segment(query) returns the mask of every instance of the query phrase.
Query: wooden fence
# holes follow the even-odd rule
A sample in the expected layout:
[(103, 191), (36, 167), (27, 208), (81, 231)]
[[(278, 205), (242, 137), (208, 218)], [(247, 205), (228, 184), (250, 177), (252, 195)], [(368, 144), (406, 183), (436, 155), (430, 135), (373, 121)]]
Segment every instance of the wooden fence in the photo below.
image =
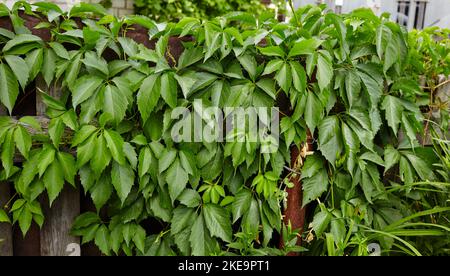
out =
[[(69, 185), (65, 185), (65, 187), (50, 209), (47, 198), (43, 196), (39, 199), (43, 208), (45, 219), (41, 230), (34, 222), (27, 235), (23, 237), (18, 225), (11, 226), (5, 223), (0, 223), (0, 248), (0, 256), (40, 255), (44, 256), (55, 255), (61, 256), (70, 255), (100, 255), (99, 251), (92, 243), (81, 246), (81, 251), (77, 250), (80, 246), (80, 239), (69, 234), (70, 229), (75, 217), (82, 212), (95, 211), (95, 207), (90, 199), (82, 193), (82, 189), (75, 189)], [(20, 93), (16, 106), (13, 111), (12, 116), (34, 116), (44, 124), (49, 120), (44, 116), (46, 107), (41, 99), (40, 94), (35, 92), (39, 89), (58, 99), (60, 92), (57, 88), (48, 88), (43, 79), (38, 77), (36, 81), (30, 84), (24, 93)], [(294, 228), (303, 227), (305, 210), (298, 204), (301, 199), (301, 183), (299, 179), (292, 179), (296, 184), (293, 189), (289, 189), (288, 208), (285, 212), (286, 217), (295, 222)], [(150, 48), (154, 48), (155, 42), (149, 39), (148, 32), (139, 26), (127, 32), (127, 36)], [(0, 183), (0, 206), (10, 205), (10, 200), (16, 196), (11, 183)], [(185, 37), (183, 38), (170, 38), (169, 43), (172, 55), (178, 59), (183, 50), (182, 42), (193, 38)], [(32, 28), (39, 22), (34, 18), (23, 16), (26, 20), (26, 26), (36, 34), (45, 40), (49, 40), (49, 33)], [(444, 97), (450, 95), (450, 83), (442, 86)], [(11, 29), (10, 22), (0, 19), (0, 27)], [(301, 153), (297, 150), (292, 150), (292, 156), (293, 164)], [(6, 111), (0, 106), (0, 115), (7, 115)], [(313, 150), (311, 141), (306, 149)], [(16, 164), (22, 162), (19, 157), (15, 159)]]
[[(80, 194), (81, 189), (75, 189), (69, 185), (65, 185), (65, 187), (50, 209), (46, 195), (40, 198), (45, 218), (44, 223), (41, 230), (34, 222), (25, 238), (17, 225), (12, 226), (5, 223), (0, 223), (0, 237), (3, 241), (0, 244), (0, 256), (13, 256), (34, 255), (49, 256), (56, 255), (60, 256), (69, 255), (80, 255), (80, 239), (69, 234), (70, 229), (75, 218), (80, 214), (81, 206), (86, 210), (95, 210), (95, 208), (88, 198)], [(48, 92), (53, 97), (58, 98), (60, 93), (58, 89), (49, 89), (43, 80), (39, 78), (35, 82), (30, 84), (26, 91), (19, 96), (18, 105), (13, 111), (13, 115), (19, 117), (25, 115), (32, 115), (45, 127), (49, 120), (44, 115), (46, 107), (43, 103), (39, 93), (36, 92), (38, 88)], [(1, 206), (10, 205), (10, 199), (15, 196), (15, 192), (11, 183), (3, 183), (0, 183), (0, 202)], [(83, 255), (99, 255), (99, 251), (92, 245), (83, 246)], [(0, 108), (0, 115), (6, 115), (5, 108)], [(23, 161), (18, 156), (14, 162), (19, 163)]]

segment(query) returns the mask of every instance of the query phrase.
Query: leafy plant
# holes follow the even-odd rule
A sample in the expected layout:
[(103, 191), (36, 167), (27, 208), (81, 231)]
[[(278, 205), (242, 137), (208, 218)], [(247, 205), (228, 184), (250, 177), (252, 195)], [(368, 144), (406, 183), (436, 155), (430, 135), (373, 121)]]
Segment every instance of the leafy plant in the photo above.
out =
[(194, 0), (172, 1), (162, 0), (158, 1), (142, 0), (137, 0), (134, 5), (136, 14), (146, 15), (155, 20), (162, 21), (182, 20), (185, 17), (193, 17), (203, 19), (213, 18), (234, 11), (240, 11), (249, 12), (257, 15), (262, 13), (265, 9), (264, 5), (262, 4), (260, 0), (233, 0), (229, 1), (221, 0)]
[[(72, 235), (82, 236), (82, 243), (94, 242), (104, 254), (150, 255), (283, 255), (292, 251), (315, 255), (368, 255), (367, 244), (379, 243), (384, 254), (445, 254), (448, 243), (448, 153), (445, 138), (435, 138), (435, 149), (421, 145), (416, 137), (424, 131), (423, 98), (427, 96), (418, 83), (418, 73), (411, 66), (411, 36), (385, 16), (377, 17), (370, 10), (360, 9), (344, 15), (325, 13), (323, 7), (308, 6), (296, 11), (289, 22), (278, 22), (272, 15), (255, 18), (253, 14), (236, 12), (207, 21), (184, 16), (179, 22), (159, 24), (144, 16), (112, 17), (99, 5), (79, 4), (66, 14), (54, 4), (20, 2), (11, 11), (0, 3), (0, 17), (9, 17), (14, 23), (13, 30), (0, 29), (0, 100), (11, 116), (20, 88), (42, 77), (49, 87), (60, 87), (60, 99), (51, 98), (45, 91), (39, 92), (47, 107), (48, 133), (44, 133), (39, 122), (29, 116), (17, 119), (4, 115), (0, 121), (1, 170), (0, 180), (12, 182), (17, 193), (11, 200), (12, 208), (0, 209), (0, 222), (17, 222), (25, 235), (33, 221), (42, 226), (44, 219), (38, 197), (46, 191), (51, 206), (66, 182), (76, 187), (75, 176), (79, 176), (81, 187), (92, 199), (97, 210), (79, 215), (73, 224)], [(279, 148), (275, 153), (264, 153), (261, 142), (224, 141), (191, 143), (171, 140), (171, 128), (178, 121), (171, 117), (172, 110), (179, 106), (194, 112), (198, 98), (209, 105), (221, 107), (276, 107), (281, 113)], [(283, 223), (282, 212), (290, 177), (296, 170), (287, 174), (284, 169), (290, 162), (291, 145), (301, 146), (311, 132), (315, 149), (298, 168), (303, 186), (303, 205), (308, 207), (307, 229), (295, 229)], [(49, 42), (32, 35), (18, 15), (20, 8), (43, 20), (36, 28), (51, 31)], [(150, 49), (132, 39), (137, 24), (144, 28), (155, 45)], [(178, 57), (173, 48), (173, 41), (188, 37), (193, 38), (182, 42), (183, 52)], [(150, 219), (158, 221), (162, 229), (145, 229), (144, 224)], [(21, 165), (13, 163), (16, 148), (25, 161)], [(244, 137), (249, 133), (236, 127), (231, 134)], [(285, 246), (279, 250), (279, 235)], [(305, 240), (302, 247), (296, 246), (299, 239)], [(443, 53), (446, 47), (436, 46)]]

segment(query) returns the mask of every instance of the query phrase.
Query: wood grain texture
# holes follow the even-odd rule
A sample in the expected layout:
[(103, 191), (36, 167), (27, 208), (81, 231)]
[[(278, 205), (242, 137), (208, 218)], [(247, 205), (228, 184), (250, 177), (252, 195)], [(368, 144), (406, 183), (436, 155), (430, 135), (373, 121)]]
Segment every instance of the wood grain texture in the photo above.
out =
[[(0, 223), (0, 240), (2, 240), (0, 243), (0, 256), (13, 256), (12, 230), (12, 226), (7, 223)], [(0, 208), (4, 208), (5, 204), (9, 201), (10, 197), (10, 188), (9, 183), (4, 182), (0, 182)], [(0, 105), (0, 116), (6, 115), (5, 109)]]
[[(70, 231), (73, 221), (80, 213), (80, 192), (66, 183), (64, 188), (50, 208), (47, 198), (42, 198), (41, 203), (43, 208), (45, 219), (40, 235), (40, 252), (41, 256), (63, 256), (68, 255), (72, 252), (67, 252), (68, 246), (73, 246), (74, 243), (79, 249), (80, 243), (80, 239), (70, 235)], [(48, 95), (59, 99), (60, 91), (54, 88), (50, 89), (46, 86), (41, 77), (36, 82), (36, 86), (44, 91), (48, 91)], [(37, 116), (44, 116), (46, 107), (38, 93), (36, 96), (36, 104)]]

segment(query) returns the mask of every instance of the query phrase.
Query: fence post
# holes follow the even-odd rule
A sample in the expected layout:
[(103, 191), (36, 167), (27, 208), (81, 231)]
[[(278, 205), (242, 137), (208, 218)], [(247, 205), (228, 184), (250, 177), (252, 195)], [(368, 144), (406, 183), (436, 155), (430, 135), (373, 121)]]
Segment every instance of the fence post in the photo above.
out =
[[(0, 240), (2, 240), (0, 243), (0, 256), (13, 256), (12, 231), (12, 226), (7, 223), (0, 223)], [(10, 188), (9, 183), (5, 182), (0, 182), (0, 205), (2, 209), (9, 200), (11, 195), (10, 192)], [(0, 106), (0, 116), (3, 116), (7, 115), (6, 111), (4, 107)]]
[[(58, 197), (53, 203), (51, 209), (48, 204), (48, 201), (42, 202), (43, 209), (45, 217), (44, 223), (40, 234), (41, 256), (65, 256), (69, 254), (73, 256), (73, 252), (68, 252), (69, 248), (80, 247), (80, 239), (69, 234), (70, 229), (74, 220), (80, 213), (80, 192), (66, 184)], [(36, 87), (40, 89), (55, 98), (60, 98), (60, 89), (53, 87), (49, 89), (46, 85), (44, 80), (40, 77), (36, 81)], [(36, 116), (42, 116), (45, 112), (45, 105), (42, 101), (39, 90), (36, 94)]]

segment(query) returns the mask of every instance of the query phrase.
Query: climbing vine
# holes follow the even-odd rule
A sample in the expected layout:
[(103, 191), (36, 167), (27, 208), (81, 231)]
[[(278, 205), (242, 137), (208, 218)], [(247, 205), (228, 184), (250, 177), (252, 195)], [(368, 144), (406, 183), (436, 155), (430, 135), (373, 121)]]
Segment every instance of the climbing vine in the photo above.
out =
[[(251, 14), (236, 12), (210, 20), (202, 20), (186, 17), (175, 23), (157, 23), (144, 16), (113, 17), (99, 5), (79, 4), (66, 13), (54, 4), (42, 2), (31, 5), (21, 0), (10, 10), (0, 3), (0, 19), (9, 18), (11, 27), (0, 27), (0, 101), (10, 115), (0, 118), (1, 180), (11, 183), (17, 193), (8, 206), (0, 210), (0, 222), (17, 223), (25, 235), (33, 222), (43, 226), (44, 217), (38, 197), (46, 192), (51, 206), (65, 185), (79, 187), (91, 198), (97, 211), (81, 214), (73, 223), (72, 234), (81, 237), (84, 244), (93, 241), (104, 254), (149, 255), (281, 255), (308, 250), (305, 254), (366, 255), (368, 243), (378, 242), (385, 253), (401, 251), (406, 254), (445, 253), (445, 247), (421, 249), (416, 241), (423, 236), (435, 238), (448, 245), (448, 178), (436, 172), (436, 164), (440, 162), (432, 148), (422, 146), (416, 138), (425, 132), (421, 107), (429, 103), (417, 100), (427, 96), (415, 75), (410, 73), (415, 50), (411, 49), (417, 39), (385, 16), (377, 17), (370, 10), (360, 9), (346, 15), (326, 14), (323, 7), (308, 6), (298, 10), (289, 22), (277, 22), (272, 15), (256, 18)], [(219, 108), (261, 106), (277, 108), (280, 112), (280, 139), (277, 152), (264, 153), (260, 142), (176, 142), (171, 139), (171, 128), (177, 122), (170, 113), (179, 106), (193, 111), (197, 99)], [(38, 92), (47, 108), (48, 132), (44, 131), (41, 122), (30, 116), (18, 118), (12, 116), (18, 97), (39, 77), (47, 85)], [(295, 229), (283, 223), (282, 215), (291, 177), (300, 174), (303, 187), (303, 204), (308, 210), (306, 229)], [(290, 168), (291, 145), (302, 148), (310, 132), (315, 150), (294, 168)], [(21, 17), (22, 13), (40, 19), (40, 23), (30, 30)], [(46, 39), (34, 34), (37, 30), (50, 32)], [(50, 96), (50, 89), (60, 89), (60, 98)], [(159, 228), (148, 229), (143, 226), (150, 220)], [(146, 38), (136, 37), (136, 31), (143, 28)], [(17, 155), (24, 159), (20, 165), (13, 161)], [(283, 248), (278, 247), (278, 239), (283, 239)]]

